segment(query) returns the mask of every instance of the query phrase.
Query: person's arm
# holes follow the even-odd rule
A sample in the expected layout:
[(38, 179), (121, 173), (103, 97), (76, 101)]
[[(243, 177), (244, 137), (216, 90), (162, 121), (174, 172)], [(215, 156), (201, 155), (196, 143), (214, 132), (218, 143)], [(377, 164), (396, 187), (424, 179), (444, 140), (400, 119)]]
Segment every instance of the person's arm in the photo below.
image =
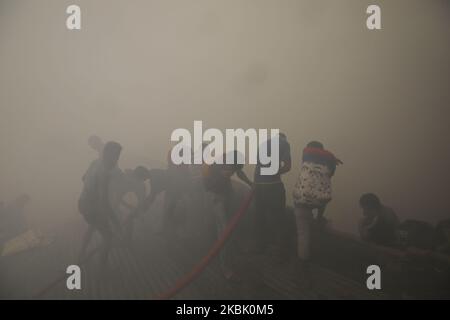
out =
[(244, 170), (238, 170), (236, 173), (236, 174), (240, 180), (247, 184), (251, 189), (253, 186), (253, 184), (243, 171)]
[(359, 228), (361, 239), (365, 241), (370, 241), (372, 230), (374, 228), (378, 221), (378, 217), (374, 217), (372, 220), (365, 218), (360, 222)]
[(287, 143), (283, 149), (285, 151), (281, 153), (280, 156), (280, 163), (279, 174), (281, 175), (286, 173), (290, 171), (291, 169), (292, 164), (291, 161), (291, 155), (289, 143), (288, 145)]
[(290, 171), (291, 169), (291, 159), (289, 158), (281, 162), (281, 166), (279, 170), (279, 174), (281, 175)]
[(358, 227), (360, 235), (361, 240), (365, 241), (369, 241), (370, 236), (370, 230), (365, 219), (362, 219), (359, 224)]

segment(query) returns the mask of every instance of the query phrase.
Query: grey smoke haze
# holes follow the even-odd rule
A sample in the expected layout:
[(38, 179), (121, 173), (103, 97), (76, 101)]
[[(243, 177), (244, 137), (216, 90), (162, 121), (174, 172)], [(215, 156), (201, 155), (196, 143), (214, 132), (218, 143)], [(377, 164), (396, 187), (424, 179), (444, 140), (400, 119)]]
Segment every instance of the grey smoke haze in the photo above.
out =
[[(106, 140), (118, 140), (124, 147), (120, 164), (123, 169), (141, 164), (151, 167), (164, 167), (172, 130), (183, 127), (191, 129), (194, 120), (203, 120), (206, 126), (220, 128), (279, 128), (289, 136), (294, 162), (293, 171), (284, 178), (289, 197), (295, 180), (302, 148), (310, 140), (319, 140), (345, 162), (334, 178), (334, 198), (326, 214), (338, 228), (354, 232), (360, 213), (357, 203), (360, 193), (374, 191), (403, 218), (419, 218), (432, 222), (449, 216), (450, 146), (449, 112), (450, 102), (450, 2), (445, 0), (422, 1), (410, 0), (384, 1), (210, 0), (105, 1), (0, 0), (0, 200), (7, 200), (27, 191), (33, 198), (32, 215), (38, 223), (78, 218), (76, 204), (81, 186), (81, 177), (95, 153), (88, 148), (87, 139), (90, 134), (97, 134)], [(65, 26), (65, 8), (71, 4), (79, 4), (82, 10), (82, 31), (70, 33)], [(372, 3), (380, 4), (382, 11), (382, 31), (371, 32), (365, 28), (365, 9)]]

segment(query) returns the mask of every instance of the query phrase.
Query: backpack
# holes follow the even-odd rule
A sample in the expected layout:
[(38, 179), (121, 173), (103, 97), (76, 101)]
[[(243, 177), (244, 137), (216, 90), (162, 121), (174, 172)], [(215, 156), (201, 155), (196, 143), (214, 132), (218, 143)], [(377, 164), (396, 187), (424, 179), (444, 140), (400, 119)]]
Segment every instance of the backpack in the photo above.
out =
[(329, 167), (325, 165), (308, 162), (303, 162), (301, 166), (299, 175), (293, 191), (294, 204), (299, 205), (304, 205), (312, 207), (320, 207), (328, 203), (331, 199), (331, 176)]

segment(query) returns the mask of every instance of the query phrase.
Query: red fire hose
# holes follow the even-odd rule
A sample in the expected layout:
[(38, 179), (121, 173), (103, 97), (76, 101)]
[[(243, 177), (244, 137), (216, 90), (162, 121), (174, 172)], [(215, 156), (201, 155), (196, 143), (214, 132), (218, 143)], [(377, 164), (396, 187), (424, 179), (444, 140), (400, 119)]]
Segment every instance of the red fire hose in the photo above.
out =
[(206, 256), (204, 256), (194, 268), (187, 274), (178, 280), (174, 286), (165, 292), (157, 296), (156, 299), (161, 300), (169, 299), (174, 296), (194, 280), (206, 267), (209, 263), (219, 252), (224, 245), (242, 217), (248, 209), (253, 198), (254, 192), (252, 191), (245, 199), (236, 213), (235, 213), (230, 222), (220, 237), (211, 248)]

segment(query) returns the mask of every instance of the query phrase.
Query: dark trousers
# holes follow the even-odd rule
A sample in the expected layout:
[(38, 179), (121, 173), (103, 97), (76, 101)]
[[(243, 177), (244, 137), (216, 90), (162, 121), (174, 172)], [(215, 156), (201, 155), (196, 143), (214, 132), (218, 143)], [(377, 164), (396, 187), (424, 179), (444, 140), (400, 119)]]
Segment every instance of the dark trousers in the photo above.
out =
[(285, 219), (285, 210), (286, 202), (285, 189), (283, 183), (279, 182), (280, 183), (266, 184), (255, 184), (255, 229), (257, 250), (265, 250), (271, 244), (280, 247), (282, 244), (282, 230)]

